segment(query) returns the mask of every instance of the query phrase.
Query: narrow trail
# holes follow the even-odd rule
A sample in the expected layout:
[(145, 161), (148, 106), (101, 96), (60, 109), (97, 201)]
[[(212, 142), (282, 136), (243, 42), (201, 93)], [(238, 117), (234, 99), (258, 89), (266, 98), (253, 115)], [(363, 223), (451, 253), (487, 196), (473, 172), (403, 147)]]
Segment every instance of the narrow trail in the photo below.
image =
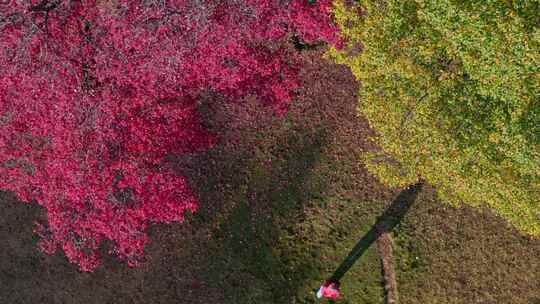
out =
[(384, 281), (385, 299), (385, 304), (395, 304), (399, 303), (399, 297), (394, 265), (393, 250), (393, 241), (391, 236), (388, 231), (381, 231), (381, 232), (377, 240), (377, 250), (381, 260), (382, 272)]

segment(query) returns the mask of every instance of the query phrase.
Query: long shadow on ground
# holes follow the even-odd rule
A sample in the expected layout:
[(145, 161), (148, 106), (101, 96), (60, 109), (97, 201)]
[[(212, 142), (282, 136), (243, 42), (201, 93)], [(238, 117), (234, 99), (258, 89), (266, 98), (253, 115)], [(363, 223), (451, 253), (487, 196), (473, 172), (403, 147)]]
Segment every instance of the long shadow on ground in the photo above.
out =
[(391, 232), (402, 220), (415, 201), (419, 192), (423, 188), (423, 183), (417, 183), (401, 191), (382, 215), (378, 217), (376, 222), (372, 227), (358, 242), (352, 249), (349, 254), (337, 268), (330, 278), (331, 281), (339, 281), (354, 264), (367, 250), (377, 239), (381, 234)]

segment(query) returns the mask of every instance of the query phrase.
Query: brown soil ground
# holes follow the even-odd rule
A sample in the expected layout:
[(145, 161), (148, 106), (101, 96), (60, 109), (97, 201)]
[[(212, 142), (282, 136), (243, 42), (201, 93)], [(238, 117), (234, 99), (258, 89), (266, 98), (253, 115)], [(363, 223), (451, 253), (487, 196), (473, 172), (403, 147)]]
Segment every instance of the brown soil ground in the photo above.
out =
[(377, 243), (377, 248), (379, 255), (381, 259), (381, 265), (384, 279), (385, 299), (385, 304), (395, 304), (399, 303), (399, 296), (394, 264), (393, 245), (393, 241), (390, 232), (383, 232), (378, 236)]

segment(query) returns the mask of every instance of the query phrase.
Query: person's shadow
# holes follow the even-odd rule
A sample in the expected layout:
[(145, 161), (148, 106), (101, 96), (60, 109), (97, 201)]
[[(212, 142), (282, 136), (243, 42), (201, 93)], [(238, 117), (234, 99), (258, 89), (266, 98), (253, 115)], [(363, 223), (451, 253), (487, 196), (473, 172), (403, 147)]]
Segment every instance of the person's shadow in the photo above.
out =
[(376, 240), (383, 233), (392, 231), (401, 221), (416, 199), (417, 195), (421, 190), (423, 186), (423, 182), (419, 182), (401, 191), (382, 215), (378, 217), (376, 222), (372, 227), (356, 244), (349, 254), (339, 266), (330, 278), (329, 281), (334, 282), (338, 282), (343, 276)]

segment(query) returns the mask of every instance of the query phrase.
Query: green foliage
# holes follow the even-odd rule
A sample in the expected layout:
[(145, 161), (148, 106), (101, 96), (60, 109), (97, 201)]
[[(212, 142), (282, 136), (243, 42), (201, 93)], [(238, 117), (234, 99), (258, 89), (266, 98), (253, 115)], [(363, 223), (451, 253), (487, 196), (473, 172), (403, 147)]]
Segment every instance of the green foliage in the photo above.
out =
[[(330, 54), (338, 62), (348, 65), (362, 84), (359, 109), (378, 133), (376, 140), (383, 151), (364, 155), (369, 169), (390, 185), (403, 185), (421, 177), (437, 187), (442, 199), (457, 205), (464, 203), (474, 206), (487, 205), (523, 231), (536, 235), (540, 234), (540, 97), (538, 76), (540, 64), (539, 1), (498, 1), (494, 0), (458, 1), (414, 0), (363, 0), (352, 6), (339, 1), (335, 6), (336, 18), (348, 41), (348, 47), (341, 51), (331, 50)], [(352, 52), (360, 46), (363, 52)]]

